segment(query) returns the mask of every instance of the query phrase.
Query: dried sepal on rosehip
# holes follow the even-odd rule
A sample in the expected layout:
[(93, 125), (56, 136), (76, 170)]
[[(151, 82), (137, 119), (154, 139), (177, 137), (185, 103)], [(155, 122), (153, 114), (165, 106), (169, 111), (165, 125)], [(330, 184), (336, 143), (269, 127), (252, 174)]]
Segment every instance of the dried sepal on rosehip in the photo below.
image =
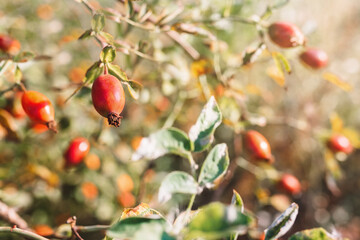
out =
[(56, 123), (54, 119), (55, 115), (55, 112), (53, 107), (50, 101), (46, 96), (41, 93), (34, 91), (25, 91), (23, 95), (21, 100), (22, 106), (25, 112), (31, 120), (37, 123), (45, 124), (49, 129), (55, 131), (53, 132), (57, 132)]
[(122, 116), (119, 115), (123, 111), (125, 104), (125, 94), (121, 82), (115, 77), (109, 74), (105, 74), (98, 77), (94, 82), (92, 88), (92, 98), (93, 104), (97, 112), (104, 117), (108, 118), (108, 123), (116, 127), (119, 127), (121, 122)]
[(296, 25), (290, 23), (284, 22), (276, 22), (272, 24), (271, 24), (268, 29), (268, 34), (270, 38), (274, 43), (280, 47), (285, 48), (290, 48), (302, 45), (306, 44), (305, 43), (305, 38), (303, 34)]
[(258, 132), (254, 130), (250, 130), (246, 132), (244, 142), (245, 140), (245, 147), (249, 153), (254, 159), (255, 160), (263, 160), (269, 163), (273, 163), (274, 159), (271, 153), (271, 148), (269, 143), (265, 137), (261, 134)]

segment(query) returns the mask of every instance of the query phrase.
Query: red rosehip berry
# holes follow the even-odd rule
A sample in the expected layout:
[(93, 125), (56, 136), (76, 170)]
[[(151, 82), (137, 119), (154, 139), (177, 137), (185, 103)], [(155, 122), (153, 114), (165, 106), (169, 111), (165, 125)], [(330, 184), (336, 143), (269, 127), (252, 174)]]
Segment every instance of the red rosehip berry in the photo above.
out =
[(258, 132), (253, 130), (249, 130), (245, 135), (245, 146), (246, 148), (253, 157), (259, 160), (265, 160), (269, 162), (273, 162), (273, 157), (272, 157), (270, 144), (264, 136)]
[(10, 37), (11, 36), (4, 35), (0, 35), (0, 49), (5, 52), (13, 55), (19, 52), (21, 45), (19, 41)]
[(298, 28), (298, 27), (290, 23), (282, 22), (278, 22), (271, 24), (268, 29), (268, 33), (270, 38), (274, 43), (283, 48), (288, 48), (295, 47), (300, 45), (304, 45), (305, 41), (305, 38), (301, 31)]
[(88, 153), (90, 149), (90, 145), (87, 139), (80, 137), (73, 139), (71, 143), (69, 145), (64, 155), (66, 162), (66, 166), (74, 166), (80, 164), (85, 157)]
[(350, 154), (353, 150), (353, 147), (351, 143), (348, 138), (342, 135), (336, 134), (332, 136), (331, 136), (328, 141), (327, 144), (330, 149), (334, 152), (336, 153), (338, 152), (342, 152), (346, 154)]
[(54, 119), (54, 109), (50, 101), (46, 96), (41, 93), (34, 91), (25, 91), (23, 95), (21, 100), (22, 106), (25, 112), (31, 120), (37, 123), (41, 123), (47, 125), (49, 129), (53, 130), (53, 131), (57, 132), (56, 127), (56, 123)]
[(298, 179), (294, 176), (290, 174), (283, 174), (283, 175), (281, 178), (279, 183), (281, 188), (282, 188), (287, 192), (293, 195), (295, 195), (301, 192), (301, 185)]
[(107, 74), (98, 77), (94, 82), (92, 89), (92, 98), (93, 104), (97, 112), (104, 117), (108, 118), (108, 123), (114, 126), (119, 127), (121, 122), (121, 118), (120, 113), (123, 111), (125, 103), (125, 96), (124, 91), (122, 85), (118, 79), (111, 75)]
[(326, 53), (324, 51), (316, 49), (308, 49), (305, 51), (299, 56), (303, 63), (310, 67), (314, 69), (318, 69), (322, 68), (326, 66), (328, 62), (328, 57)]

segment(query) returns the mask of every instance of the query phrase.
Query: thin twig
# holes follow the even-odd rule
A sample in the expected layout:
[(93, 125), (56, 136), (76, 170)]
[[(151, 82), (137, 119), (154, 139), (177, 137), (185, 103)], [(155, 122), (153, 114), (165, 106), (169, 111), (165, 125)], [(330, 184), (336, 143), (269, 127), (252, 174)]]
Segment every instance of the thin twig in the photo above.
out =
[(96, 10), (94, 7), (89, 4), (87, 0), (82, 0), (81, 3), (93, 14), (95, 14)]
[(28, 239), (39, 240), (48, 240), (50, 239), (41, 236), (37, 234), (27, 230), (22, 229), (15, 227), (0, 227), (0, 232), (5, 233), (16, 234)]
[(94, 225), (92, 226), (75, 226), (76, 231), (79, 232), (93, 232), (106, 230), (111, 227), (109, 226), (111, 225)]
[(28, 227), (28, 225), (25, 220), (24, 220), (17, 214), (15, 210), (11, 208), (4, 203), (0, 201), (0, 218), (1, 218), (7, 222), (17, 226), (23, 229), (27, 229)]
[(68, 224), (70, 224), (72, 231), (73, 234), (80, 240), (84, 240), (79, 234), (77, 231), (76, 222), (76, 216), (72, 216), (74, 217), (70, 217), (67, 221)]
[[(199, 59), (200, 55), (200, 53), (189, 44), (189, 43), (182, 39), (180, 34), (175, 31), (171, 30), (166, 32), (164, 32), (178, 44), (194, 59)], [(152, 23), (156, 23), (157, 22), (157, 18), (153, 15), (148, 17), (146, 21), (148, 21)], [(138, 5), (134, 4), (133, 5), (135, 13), (140, 11), (140, 7)], [(117, 0), (123, 4), (125, 4), (126, 0)]]

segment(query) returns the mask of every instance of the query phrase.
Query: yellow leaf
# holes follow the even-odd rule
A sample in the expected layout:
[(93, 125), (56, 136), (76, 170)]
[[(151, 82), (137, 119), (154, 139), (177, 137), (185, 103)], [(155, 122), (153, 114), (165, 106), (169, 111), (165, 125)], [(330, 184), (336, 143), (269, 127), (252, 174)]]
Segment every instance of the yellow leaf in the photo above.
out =
[(342, 134), (348, 138), (352, 145), (356, 148), (360, 148), (360, 137), (358, 133), (355, 129), (349, 128), (345, 128), (343, 129), (342, 130)]
[(332, 113), (330, 117), (331, 127), (333, 132), (341, 132), (343, 128), (343, 120), (341, 119), (337, 113)]
[(258, 95), (258, 96), (262, 95), (262, 93), (261, 89), (257, 86), (253, 84), (249, 84), (246, 86), (246, 90), (249, 94)]
[(335, 157), (332, 152), (328, 149), (326, 149), (324, 153), (324, 155), (326, 167), (330, 172), (332, 176), (336, 179), (338, 179), (342, 178), (343, 174), (339, 165), (335, 158)]
[(195, 61), (191, 64), (191, 71), (192, 75), (196, 77), (197, 78), (202, 75), (209, 73), (212, 71), (212, 64), (209, 60), (203, 59), (199, 59), (201, 60)]
[(269, 67), (266, 71), (266, 74), (276, 82), (279, 86), (284, 87), (285, 85), (285, 78), (283, 72), (280, 72), (278, 68), (275, 66), (271, 66), (273, 67)]
[(334, 74), (327, 72), (322, 75), (322, 76), (324, 79), (334, 84), (339, 87), (345, 91), (350, 91), (352, 90), (352, 86), (346, 82), (344, 81)]
[(141, 216), (142, 217), (146, 217), (156, 214), (149, 206), (149, 205), (145, 203), (142, 203), (140, 204), (134, 208), (125, 208), (120, 219), (122, 220), (123, 219), (131, 217), (137, 217)]

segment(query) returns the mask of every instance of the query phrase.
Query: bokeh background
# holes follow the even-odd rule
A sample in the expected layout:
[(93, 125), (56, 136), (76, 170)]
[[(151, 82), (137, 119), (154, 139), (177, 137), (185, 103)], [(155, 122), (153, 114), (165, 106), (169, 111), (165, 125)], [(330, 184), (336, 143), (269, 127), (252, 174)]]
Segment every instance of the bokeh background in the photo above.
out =
[[(255, 26), (219, 18), (226, 16), (252, 18), (265, 12), (267, 6), (277, 1), (218, 0), (136, 1), (138, 5), (146, 4), (154, 15), (174, 12), (181, 4), (185, 10), (168, 24), (193, 23), (211, 32), (220, 42), (220, 51), (216, 50), (209, 38), (182, 33), (182, 38), (196, 48), (203, 60), (197, 62), (165, 34), (158, 31), (146, 31), (124, 23), (117, 24), (107, 19), (105, 31), (134, 48), (144, 45), (141, 50), (158, 61), (147, 60), (126, 51), (117, 53), (116, 63), (124, 69), (131, 79), (138, 80), (144, 87), (137, 101), (127, 93), (122, 125), (117, 129), (108, 126), (106, 122), (93, 108), (90, 94), (91, 86), (87, 86), (67, 102), (65, 101), (83, 80), (86, 71), (99, 57), (101, 46), (92, 39), (77, 41), (78, 37), (90, 27), (91, 15), (80, 2), (72, 0), (59, 1), (51, 0), (2, 0), (0, 7), (0, 33), (8, 34), (20, 41), (22, 50), (50, 56), (51, 60), (26, 62), (19, 64), (26, 87), (43, 93), (50, 98), (56, 109), (56, 118), (60, 130), (58, 134), (36, 128), (25, 116), (2, 115), (0, 134), (0, 200), (17, 209), (20, 215), (32, 226), (44, 224), (54, 228), (64, 223), (69, 216), (76, 215), (80, 225), (108, 224), (120, 217), (123, 207), (130, 207), (145, 201), (154, 208), (171, 216), (176, 210), (185, 208), (189, 197), (177, 196), (165, 205), (157, 203), (157, 192), (161, 181), (168, 172), (181, 169), (188, 171), (187, 161), (175, 156), (166, 156), (151, 162), (130, 162), (131, 156), (142, 138), (165, 126), (174, 126), (186, 131), (194, 124), (209, 94), (215, 95), (224, 116), (224, 121), (215, 134), (215, 141), (228, 143), (232, 162), (230, 175), (217, 189), (205, 192), (195, 201), (195, 208), (215, 200), (230, 203), (233, 188), (243, 197), (246, 207), (257, 215), (259, 232), (267, 227), (278, 213), (282, 211), (293, 201), (300, 204), (300, 212), (291, 233), (307, 228), (321, 226), (330, 231), (336, 231), (351, 239), (360, 239), (360, 182), (359, 151), (347, 156), (326, 157), (326, 139), (334, 132), (341, 132), (348, 136), (355, 147), (359, 147), (360, 111), (359, 79), (360, 69), (360, 1), (313, 0), (292, 0), (277, 10), (264, 22), (271, 23), (279, 20), (295, 23), (307, 37), (307, 46), (318, 48), (328, 52), (329, 64), (325, 70), (315, 71), (307, 68), (297, 59), (302, 47), (287, 50), (279, 49), (265, 36), (266, 43), (271, 51), (279, 51), (286, 56), (292, 67), (292, 74), (286, 76), (286, 87), (279, 86), (268, 71), (275, 65), (267, 50), (252, 64), (241, 66), (243, 53), (259, 45), (259, 38)], [(256, 129), (269, 140), (275, 160), (274, 166), (260, 166), (260, 175), (236, 165), (236, 158), (247, 157), (242, 148), (242, 133), (244, 129)], [(91, 149), (83, 164), (75, 168), (65, 170), (63, 155), (70, 141), (79, 135), (90, 140)], [(302, 183), (302, 194), (291, 196), (277, 187), (276, 177), (285, 172), (295, 175)], [(126, 14), (124, 5), (114, 0), (89, 1), (96, 8), (111, 8)], [(322, 78), (324, 72), (334, 73), (344, 82), (353, 86), (351, 91), (343, 91), (341, 83), (336, 85)], [(13, 83), (13, 72), (11, 68), (0, 76), (0, 88), (5, 89)], [(18, 96), (10, 91), (0, 97), (0, 103), (3, 110)], [(201, 163), (205, 155), (197, 154), (194, 159)], [(199, 74), (205, 72), (205, 82)]]

